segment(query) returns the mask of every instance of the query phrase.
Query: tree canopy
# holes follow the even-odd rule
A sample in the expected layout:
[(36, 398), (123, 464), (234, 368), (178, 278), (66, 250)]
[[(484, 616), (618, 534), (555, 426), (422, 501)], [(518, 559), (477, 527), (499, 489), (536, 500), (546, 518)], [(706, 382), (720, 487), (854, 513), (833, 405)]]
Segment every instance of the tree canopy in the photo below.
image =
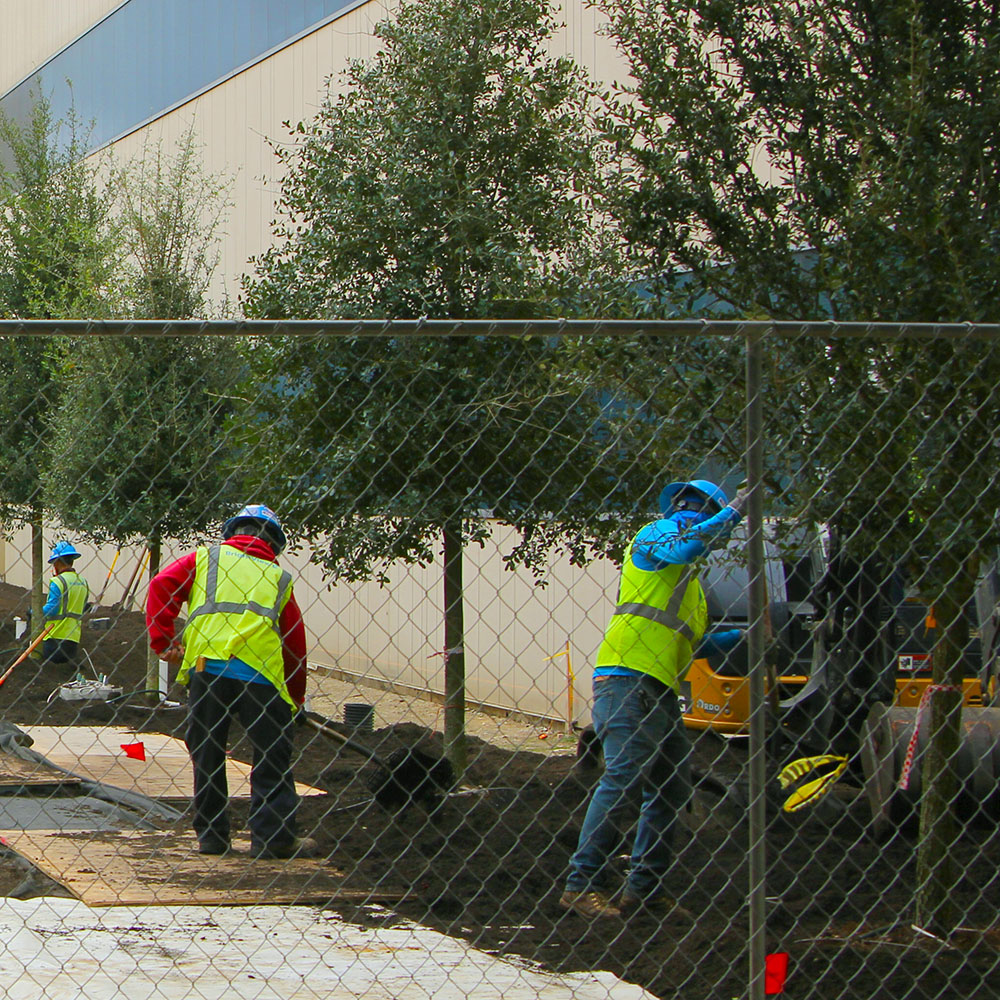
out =
[[(634, 80), (609, 113), (608, 124), (622, 158), (614, 205), (651, 291), (646, 307), (677, 312), (710, 302), (738, 317), (943, 323), (992, 320), (998, 276), (995, 260), (1000, 221), (998, 134), (1000, 103), (1000, 10), (979, 0), (890, 0), (886, 3), (712, 0), (647, 4), (639, 0), (603, 0)], [(934, 677), (944, 693), (934, 703), (919, 865), (918, 920), (925, 926), (946, 927), (948, 873), (942, 857), (955, 832), (944, 818), (956, 787), (948, 763), (958, 746), (962, 649), (969, 635), (962, 621), (981, 557), (998, 542), (994, 501), (1000, 464), (995, 431), (1000, 410), (1000, 351), (994, 341), (902, 338), (887, 340), (766, 339), (767, 444), (774, 484), (786, 506), (833, 525), (846, 549), (878, 575), (877, 592), (888, 588), (893, 567), (906, 563), (926, 600), (934, 602), (941, 636), (934, 654)], [(718, 351), (711, 378), (723, 384), (737, 372)], [(677, 352), (667, 349), (651, 363), (667, 364), (684, 365)], [(702, 420), (705, 445), (724, 441)]]
[[(588, 89), (571, 62), (545, 54), (556, 25), (545, 0), (434, 1), (403, 4), (395, 17), (374, 29), (384, 48), (372, 60), (351, 65), (341, 95), (330, 94), (313, 121), (296, 126), (297, 144), (277, 153), (290, 170), (283, 185), (275, 246), (260, 257), (244, 284), (246, 310), (253, 316), (427, 316), (456, 318), (532, 312), (581, 277), (571, 262), (598, 260), (600, 239), (590, 211), (599, 143), (588, 123)], [(279, 477), (303, 527), (328, 533), (328, 564), (339, 574), (363, 573), (384, 558), (426, 559), (444, 521), (466, 518), (467, 540), (482, 537), (481, 512), (487, 510), (541, 538), (540, 511), (564, 519), (560, 530), (573, 536), (572, 498), (591, 514), (617, 488), (609, 471), (597, 482), (590, 457), (608, 447), (593, 436), (597, 402), (552, 382), (553, 343), (487, 338), (440, 341), (390, 339), (329, 341), (263, 346), (253, 354), (260, 416), (249, 432), (263, 457), (258, 464), (265, 481)], [(357, 513), (385, 518), (383, 532), (366, 523), (363, 542), (356, 536)], [(520, 555), (536, 566), (545, 547), (526, 542)], [(583, 525), (579, 523), (573, 552), (584, 558)]]
[[(46, 479), (47, 502), (69, 529), (116, 540), (183, 538), (219, 521), (222, 509), (236, 502), (222, 466), (225, 418), (232, 411), (231, 384), (245, 372), (238, 346), (219, 352), (219, 342), (184, 338), (151, 340), (91, 337), (64, 343), (57, 365), (60, 406), (49, 422), (53, 456)], [(123, 313), (140, 318), (189, 318), (206, 309), (204, 295), (214, 268), (216, 250), (227, 206), (225, 183), (203, 172), (193, 134), (189, 132), (173, 151), (146, 150), (144, 157), (116, 168), (113, 175), (124, 258), (116, 273)]]
[(666, 282), (679, 270), (692, 273), (691, 294), (709, 293), (738, 311), (777, 318), (824, 318), (905, 321), (986, 320), (996, 293), (995, 256), (999, 213), (996, 121), (1000, 112), (1000, 56), (996, 44), (999, 16), (991, 3), (918, 0), (750, 3), (722, 0), (646, 4), (636, 0), (604, 0), (614, 31), (636, 80), (618, 104), (615, 127), (627, 182), (618, 204), (631, 241), (646, 262), (651, 279)]
[[(82, 159), (84, 143), (76, 122), (54, 122), (48, 102), (39, 98), (26, 126), (0, 116), (0, 141), (8, 148), (10, 165), (0, 177), (0, 316), (26, 318), (108, 316), (116, 293), (112, 277), (119, 258), (119, 245), (106, 194), (97, 179), (95, 167)], [(5, 337), (0, 362), (4, 391), (0, 399), (0, 445), (6, 461), (0, 497), (8, 516), (26, 516), (28, 504), (40, 504), (46, 421), (56, 403), (56, 387), (51, 377), (51, 363), (57, 348), (45, 342)], [(70, 138), (63, 144), (56, 139), (63, 124)]]
[(274, 147), (288, 173), (283, 183), (274, 246), (255, 260), (256, 274), (245, 281), (246, 308), (254, 316), (343, 317), (492, 316), (527, 299), (537, 306), (579, 288), (589, 261), (600, 255), (599, 231), (590, 212), (599, 144), (587, 121), (589, 87), (572, 61), (545, 52), (556, 28), (546, 0), (434, 1), (402, 4), (393, 17), (373, 29), (382, 50), (370, 60), (353, 62), (341, 82), (333, 81), (315, 119), (294, 126), (291, 145)]
[[(990, 320), (996, 291), (995, 242), (1000, 226), (997, 132), (1000, 13), (982, 3), (745, 3), (721, 0), (649, 5), (632, 0), (609, 0), (604, 4), (635, 81), (611, 104), (607, 125), (622, 158), (613, 200), (636, 261), (645, 272), (651, 293), (640, 307), (674, 315), (709, 304), (729, 315), (757, 318), (943, 322)], [(992, 343), (814, 340), (767, 341), (768, 436), (773, 486), (793, 505), (806, 504), (817, 519), (849, 521), (856, 546), (919, 562), (932, 576), (925, 589), (938, 590), (954, 572), (931, 556), (942, 533), (966, 551), (996, 540), (991, 514), (981, 501), (993, 479), (966, 474), (984, 463), (1000, 359)], [(651, 379), (669, 364), (721, 401), (729, 381), (739, 377), (738, 358), (714, 346), (700, 372), (667, 345), (651, 366)], [(701, 420), (705, 448), (721, 444), (716, 421)]]

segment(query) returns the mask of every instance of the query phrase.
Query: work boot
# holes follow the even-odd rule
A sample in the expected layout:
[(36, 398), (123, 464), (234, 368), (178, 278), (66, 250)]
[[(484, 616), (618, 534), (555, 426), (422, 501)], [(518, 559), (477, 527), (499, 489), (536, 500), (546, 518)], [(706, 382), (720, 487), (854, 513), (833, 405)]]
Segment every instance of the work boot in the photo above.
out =
[(579, 891), (565, 890), (559, 901), (559, 905), (564, 909), (592, 919), (597, 918), (615, 918), (621, 916), (621, 911), (604, 892), (592, 891)]
[(229, 840), (225, 838), (213, 835), (206, 835), (199, 840), (198, 853), (205, 855), (225, 855), (232, 849)]
[(307, 837), (296, 837), (287, 841), (264, 843), (252, 843), (250, 853), (251, 858), (282, 860), (313, 857), (317, 855), (319, 850), (317, 840)]

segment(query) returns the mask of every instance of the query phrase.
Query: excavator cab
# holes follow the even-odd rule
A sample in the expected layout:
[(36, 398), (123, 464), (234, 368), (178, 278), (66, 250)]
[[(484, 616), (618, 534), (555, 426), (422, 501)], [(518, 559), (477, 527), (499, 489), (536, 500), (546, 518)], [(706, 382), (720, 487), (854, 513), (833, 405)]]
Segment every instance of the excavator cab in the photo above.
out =
[[(767, 619), (769, 675), (767, 683), (769, 695), (780, 702), (801, 691), (813, 669), (813, 634), (817, 614), (813, 591), (824, 570), (823, 541), (819, 532), (783, 533), (780, 524), (768, 524), (765, 539), (765, 574), (768, 599)], [(685, 725), (692, 730), (709, 730), (729, 736), (746, 733), (750, 710), (747, 642), (746, 637), (729, 653), (695, 659), (681, 685), (681, 703)], [(726, 548), (710, 553), (700, 575), (713, 628), (747, 628), (749, 624), (749, 574), (742, 555), (747, 543), (743, 526), (737, 527)]]
[[(841, 755), (859, 764), (865, 794), (871, 806), (873, 832), (878, 837), (914, 817), (922, 783), (922, 759), (930, 727), (918, 727), (919, 705), (932, 681), (930, 660), (937, 629), (933, 608), (922, 602), (903, 571), (873, 555), (855, 556), (837, 545), (835, 532), (782, 533), (778, 524), (767, 524), (765, 544), (767, 603), (766, 681), (769, 752), (779, 763), (820, 754)], [(956, 807), (963, 816), (1000, 820), (1000, 568), (999, 557), (981, 575), (966, 611), (967, 637), (964, 649), (962, 735), (955, 766), (961, 788)], [(682, 683), (682, 712), (687, 728), (732, 736), (748, 734), (750, 713), (747, 645), (745, 640), (725, 656), (695, 659)], [(701, 575), (713, 628), (749, 626), (749, 577), (743, 557), (746, 536), (736, 531), (727, 549), (712, 553)], [(905, 789), (900, 779), (908, 760), (913, 769)]]

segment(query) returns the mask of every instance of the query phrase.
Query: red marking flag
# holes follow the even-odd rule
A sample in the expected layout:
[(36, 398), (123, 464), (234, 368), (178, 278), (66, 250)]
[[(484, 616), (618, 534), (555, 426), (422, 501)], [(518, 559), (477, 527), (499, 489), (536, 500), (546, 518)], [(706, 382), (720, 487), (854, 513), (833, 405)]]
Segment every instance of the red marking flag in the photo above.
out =
[(121, 747), (127, 757), (142, 761), (146, 760), (144, 745), (141, 741), (131, 744), (122, 744)]
[(775, 995), (783, 992), (788, 969), (789, 953), (773, 953), (765, 956), (765, 995)]

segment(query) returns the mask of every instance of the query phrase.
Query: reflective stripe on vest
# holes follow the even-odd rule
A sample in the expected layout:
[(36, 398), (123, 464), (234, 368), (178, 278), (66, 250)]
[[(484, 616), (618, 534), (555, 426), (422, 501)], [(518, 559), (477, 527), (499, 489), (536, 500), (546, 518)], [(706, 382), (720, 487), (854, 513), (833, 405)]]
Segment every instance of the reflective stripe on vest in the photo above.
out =
[(655, 622), (678, 632), (694, 645), (696, 638), (694, 631), (687, 622), (680, 618), (679, 611), (688, 587), (696, 575), (692, 566), (685, 566), (682, 571), (672, 592), (665, 609), (637, 603), (622, 603), (614, 609), (613, 615), (631, 615)]
[[(277, 628), (284, 596), (291, 582), (291, 573), (282, 570), (278, 583), (276, 603), (271, 607), (266, 607), (255, 602), (234, 602), (217, 600), (219, 569), (220, 546), (213, 546), (207, 549), (207, 561), (205, 591), (206, 597), (205, 602), (191, 612), (188, 622), (202, 615), (218, 613), (227, 614), (239, 614), (249, 611), (271, 622)], [(255, 557), (234, 550), (242, 558), (251, 558)]]
[[(83, 580), (74, 574), (75, 580), (63, 580), (63, 574), (56, 576), (54, 581), (61, 592), (59, 607), (56, 614), (48, 616), (48, 621), (57, 621), (69, 619), (82, 620), (84, 607), (89, 593), (89, 589)], [(76, 593), (82, 592), (82, 599), (78, 602), (74, 599), (74, 603), (79, 603), (80, 608), (79, 612), (68, 610), (72, 591), (75, 599)]]
[(85, 580), (74, 570), (68, 570), (55, 576), (53, 581), (60, 593), (58, 607), (55, 614), (46, 616), (49, 625), (48, 638), (77, 642), (81, 640), (83, 615), (89, 595), (89, 588)]

